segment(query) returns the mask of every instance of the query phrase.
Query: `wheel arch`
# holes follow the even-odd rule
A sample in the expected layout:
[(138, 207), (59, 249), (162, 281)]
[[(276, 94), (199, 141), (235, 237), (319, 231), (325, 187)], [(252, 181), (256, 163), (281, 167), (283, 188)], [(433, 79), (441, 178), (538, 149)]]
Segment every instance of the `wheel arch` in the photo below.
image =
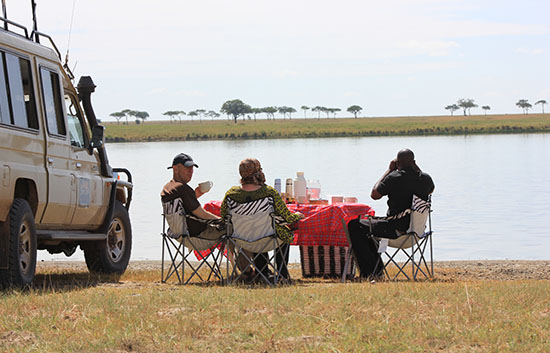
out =
[(38, 195), (36, 184), (33, 180), (25, 178), (19, 178), (16, 182), (14, 193), (14, 200), (20, 198), (26, 200), (29, 204), (31, 208), (32, 212), (35, 217), (37, 212), (39, 200)]

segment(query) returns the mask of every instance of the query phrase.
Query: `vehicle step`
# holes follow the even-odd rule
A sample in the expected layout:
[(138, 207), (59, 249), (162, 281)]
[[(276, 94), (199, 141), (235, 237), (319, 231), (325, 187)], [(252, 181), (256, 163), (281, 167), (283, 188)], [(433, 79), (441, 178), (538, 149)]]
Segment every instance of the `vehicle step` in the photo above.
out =
[(72, 240), (70, 241), (78, 240), (105, 240), (108, 235), (100, 233), (95, 233), (72, 231), (63, 231), (41, 230), (37, 230), (37, 240)]

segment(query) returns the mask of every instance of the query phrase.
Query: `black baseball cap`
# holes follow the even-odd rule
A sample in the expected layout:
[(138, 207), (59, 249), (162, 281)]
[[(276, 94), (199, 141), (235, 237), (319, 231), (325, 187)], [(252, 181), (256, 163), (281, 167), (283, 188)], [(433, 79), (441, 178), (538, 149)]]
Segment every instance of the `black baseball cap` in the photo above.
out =
[(167, 169), (171, 169), (174, 165), (181, 164), (185, 166), (185, 167), (189, 167), (194, 166), (198, 168), (198, 165), (193, 161), (192, 157), (184, 153), (180, 153), (174, 157), (172, 164), (172, 166), (167, 167)]

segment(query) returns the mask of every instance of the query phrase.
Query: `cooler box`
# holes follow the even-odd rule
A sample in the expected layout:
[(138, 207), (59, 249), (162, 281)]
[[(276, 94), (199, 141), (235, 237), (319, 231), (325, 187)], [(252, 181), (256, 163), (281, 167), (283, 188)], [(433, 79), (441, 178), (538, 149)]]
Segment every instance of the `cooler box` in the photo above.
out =
[[(345, 265), (345, 257), (348, 247), (332, 246), (308, 246), (300, 245), (300, 255), (302, 271), (302, 275), (304, 278), (311, 277), (341, 277), (343, 269)], [(348, 271), (348, 276), (351, 276), (354, 272), (354, 261), (350, 261), (350, 265)]]

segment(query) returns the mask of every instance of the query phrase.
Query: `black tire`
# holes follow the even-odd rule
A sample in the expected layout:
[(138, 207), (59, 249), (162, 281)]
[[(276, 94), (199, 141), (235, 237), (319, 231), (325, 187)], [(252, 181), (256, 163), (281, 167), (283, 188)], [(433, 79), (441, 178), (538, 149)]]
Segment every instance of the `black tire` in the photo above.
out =
[(132, 233), (130, 221), (128, 213), (126, 209), (119, 201), (115, 201), (115, 207), (113, 217), (110, 224), (107, 239), (95, 242), (84, 247), (84, 253), (86, 262), (88, 269), (92, 272), (110, 274), (114, 273), (119, 274), (123, 274), (127, 268), (131, 254), (132, 240)]
[(8, 269), (0, 270), (0, 287), (24, 287), (31, 284), (35, 275), (37, 252), (36, 230), (33, 213), (27, 201), (23, 199), (17, 198), (13, 202), (9, 212), (8, 219), (4, 227), (9, 238), (8, 263)]

